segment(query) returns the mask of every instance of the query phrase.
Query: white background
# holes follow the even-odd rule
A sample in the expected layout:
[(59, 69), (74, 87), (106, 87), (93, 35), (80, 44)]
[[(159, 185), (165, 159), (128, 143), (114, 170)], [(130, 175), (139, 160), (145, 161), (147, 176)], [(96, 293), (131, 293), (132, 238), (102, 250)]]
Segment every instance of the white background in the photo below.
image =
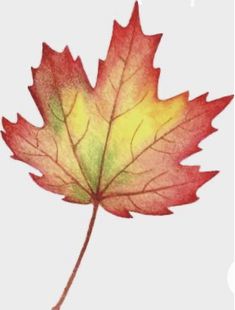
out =
[[(120, 219), (100, 209), (93, 237), (78, 277), (62, 310), (121, 310), (211, 310), (232, 309), (232, 294), (227, 287), (227, 271), (233, 260), (233, 111), (232, 104), (212, 123), (220, 130), (199, 144), (204, 150), (187, 160), (186, 164), (200, 164), (202, 170), (221, 170), (220, 174), (198, 191), (201, 200), (191, 205), (174, 208), (175, 215), (160, 217), (135, 215), (133, 220)], [(11, 153), (1, 139), (0, 144), (1, 193), (0, 198), (0, 293), (0, 309), (9, 310), (49, 310), (57, 300), (74, 264), (83, 241), (92, 209), (88, 206), (78, 206), (61, 201), (60, 197), (39, 188), (28, 176), (34, 169), (10, 158)], [(87, 72), (94, 85), (96, 79), (98, 58), (104, 58), (109, 44), (114, 17), (124, 26), (129, 19), (134, 2), (129, 0), (69, 1), (2, 1), (0, 5), (1, 54), (0, 61), (1, 98), (0, 113), (15, 122), (17, 112), (36, 125), (42, 125), (42, 120), (26, 87), (32, 83), (30, 67), (39, 65), (41, 54), (41, 43), (45, 41), (56, 50), (61, 50), (68, 44), (74, 56), (81, 55)], [(232, 32), (233, 0), (142, 0), (141, 13), (144, 32), (148, 34), (164, 33), (154, 64), (162, 69), (159, 88), (160, 97), (166, 98), (189, 89), (192, 98), (210, 90), (209, 100), (233, 93), (233, 36)]]

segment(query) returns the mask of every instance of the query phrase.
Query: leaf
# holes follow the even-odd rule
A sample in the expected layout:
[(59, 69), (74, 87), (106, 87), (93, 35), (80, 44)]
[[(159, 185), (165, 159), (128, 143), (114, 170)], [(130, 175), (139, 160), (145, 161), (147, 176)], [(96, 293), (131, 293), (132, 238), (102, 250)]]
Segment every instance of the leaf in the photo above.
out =
[(127, 28), (114, 23), (113, 35), (106, 60), (100, 61), (97, 82), (94, 89), (90, 84), (80, 59), (73, 59), (67, 46), (62, 53), (57, 53), (44, 44), (42, 60), (38, 69), (32, 69), (34, 83), (29, 88), (45, 123), (42, 128), (35, 127), (19, 115), (15, 124), (3, 118), (3, 138), (14, 153), (13, 158), (23, 161), (39, 170), (43, 176), (31, 175), (34, 181), (46, 190), (63, 195), (66, 201), (83, 204), (98, 203), (109, 212), (122, 217), (131, 217), (130, 211), (146, 214), (159, 215), (171, 214), (169, 207), (191, 203), (197, 200), (196, 193), (199, 187), (216, 175), (217, 171), (200, 172), (198, 166), (183, 166), (180, 161), (201, 150), (198, 146), (199, 142), (215, 131), (211, 124), (213, 118), (223, 110), (231, 100), (231, 95), (207, 103), (207, 93), (193, 100), (189, 100), (189, 93), (187, 92), (165, 100), (159, 98), (157, 91), (160, 70), (153, 67), (154, 56), (162, 35), (146, 35), (142, 33), (137, 2), (132, 16)]

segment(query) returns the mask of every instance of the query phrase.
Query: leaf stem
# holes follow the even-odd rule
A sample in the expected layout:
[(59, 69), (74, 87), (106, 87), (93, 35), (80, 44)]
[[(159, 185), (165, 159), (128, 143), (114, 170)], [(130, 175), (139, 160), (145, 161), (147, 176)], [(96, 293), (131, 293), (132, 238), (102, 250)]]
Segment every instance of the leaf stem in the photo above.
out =
[(73, 283), (76, 276), (86, 250), (89, 243), (94, 226), (98, 209), (98, 203), (94, 203), (92, 216), (90, 221), (85, 240), (79, 255), (76, 263), (67, 283), (65, 288), (64, 289), (62, 294), (57, 303), (52, 309), (53, 310), (60, 310), (62, 305), (64, 302)]

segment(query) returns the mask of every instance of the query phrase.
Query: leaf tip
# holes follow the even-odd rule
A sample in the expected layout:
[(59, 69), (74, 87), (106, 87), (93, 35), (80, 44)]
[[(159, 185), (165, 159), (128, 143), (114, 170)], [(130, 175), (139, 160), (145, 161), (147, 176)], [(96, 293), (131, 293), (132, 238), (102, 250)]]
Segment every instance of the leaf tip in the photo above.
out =
[(124, 217), (128, 219), (133, 219), (133, 217), (128, 211), (128, 214)]
[(184, 91), (186, 92), (182, 93), (182, 97), (187, 101), (189, 101), (190, 93), (189, 91)]
[(157, 82), (158, 83), (161, 73), (161, 68), (157, 67), (159, 68), (154, 68), (155, 76), (155, 78)]
[(133, 14), (139, 14), (139, 2), (136, 0), (134, 4), (134, 7), (132, 15)]
[(112, 214), (117, 216), (120, 217), (125, 218), (132, 219), (133, 217), (130, 213), (126, 208), (122, 208), (118, 209), (119, 208), (114, 208), (110, 207), (107, 203), (107, 205), (103, 203), (101, 203), (101, 205), (104, 209)]
[[(32, 85), (28, 86), (28, 90), (31, 95), (33, 99), (35, 98), (34, 87), (33, 83)], [(36, 100), (35, 99), (35, 101), (36, 101)]]
[[(1, 121), (4, 128), (4, 125), (7, 120), (3, 115), (1, 119)], [(2, 132), (2, 131), (1, 130), (1, 132)]]
[(139, 4), (137, 0), (134, 5), (134, 6), (131, 17), (130, 21), (130, 25), (132, 23), (138, 23), (140, 26), (140, 19)]
[(219, 174), (220, 171), (216, 170), (212, 171), (201, 172), (202, 178), (202, 184), (200, 186), (207, 182), (213, 178), (218, 174)]
[(70, 53), (70, 50), (68, 45), (64, 45), (66, 46), (64, 47), (63, 52), (68, 53)]
[(225, 96), (211, 101), (208, 103), (213, 105), (211, 106), (214, 107), (215, 116), (219, 114), (221, 112), (230, 104), (234, 97), (234, 95), (228, 95), (230, 96)]
[(30, 172), (29, 173), (30, 178), (31, 177), (33, 181), (39, 185), (40, 185), (39, 182), (39, 181), (41, 177), (34, 174)]
[(114, 32), (119, 32), (121, 30), (125, 28), (121, 26), (117, 20), (114, 20), (113, 25), (113, 32), (116, 33)]
[(7, 142), (5, 141), (6, 135), (6, 134), (2, 129), (1, 131), (1, 135), (4, 141)]
[(35, 77), (37, 69), (33, 67), (31, 67), (31, 71), (33, 78)]
[(43, 57), (46, 57), (50, 55), (51, 54), (55, 53), (55, 51), (45, 42), (43, 42), (42, 45), (42, 51)]
[(156, 213), (151, 214), (154, 216), (158, 215), (156, 216), (165, 216), (174, 214), (173, 211), (172, 212), (169, 208), (165, 208), (161, 210), (160, 210)]
[(234, 95), (232, 94), (233, 95), (229, 95), (222, 98), (221, 100), (223, 100), (225, 107), (234, 99)]
[(159, 44), (163, 36), (163, 33), (159, 33), (157, 34), (152, 36), (155, 40), (155, 44)]
[(17, 122), (24, 120), (23, 119), (23, 118), (20, 113), (15, 114), (17, 115)]
[(119, 211), (116, 213), (112, 211), (112, 213), (120, 217), (126, 218), (128, 219), (132, 219), (133, 217), (129, 211), (125, 209), (121, 210), (120, 209), (120, 213)]
[(6, 130), (7, 131), (11, 125), (12, 125), (14, 124), (10, 122), (7, 118), (3, 117), (2, 118), (2, 123), (4, 130)]
[(203, 94), (202, 95), (201, 97), (204, 98), (205, 102), (206, 101), (209, 95), (209, 91)]
[(68, 59), (72, 60), (74, 63), (75, 61), (71, 53), (70, 49), (68, 45), (66, 45), (62, 53), (66, 56), (68, 57)]
[(10, 156), (11, 158), (15, 160), (19, 160), (19, 157), (18, 157), (14, 154)]

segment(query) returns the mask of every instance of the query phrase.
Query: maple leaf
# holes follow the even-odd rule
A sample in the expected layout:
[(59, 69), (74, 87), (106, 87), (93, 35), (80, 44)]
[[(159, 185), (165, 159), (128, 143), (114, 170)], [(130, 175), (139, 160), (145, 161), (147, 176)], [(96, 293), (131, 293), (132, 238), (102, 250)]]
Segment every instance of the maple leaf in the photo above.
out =
[(190, 101), (188, 91), (167, 100), (160, 100), (156, 91), (160, 70), (153, 68), (153, 59), (162, 35), (147, 36), (141, 31), (137, 3), (128, 27), (124, 28), (115, 22), (112, 40), (106, 60), (100, 62), (96, 87), (92, 88), (84, 71), (80, 58), (74, 61), (67, 47), (62, 53), (57, 53), (44, 44), (42, 61), (38, 69), (32, 69), (34, 83), (29, 89), (44, 120), (44, 126), (40, 128), (33, 126), (19, 115), (17, 123), (13, 124), (3, 118), (4, 131), (3, 137), (14, 153), (14, 158), (21, 160), (40, 170), (42, 177), (32, 175), (35, 182), (47, 190), (64, 195), (67, 201), (84, 204), (96, 201), (107, 210), (117, 215), (130, 217), (129, 211), (158, 215), (171, 213), (167, 207), (196, 201), (196, 190), (204, 183), (214, 176), (217, 172), (199, 172), (199, 167), (180, 165), (181, 160), (200, 150), (197, 143), (216, 130), (211, 125), (212, 120), (231, 100), (231, 96), (218, 99), (208, 103), (206, 100), (207, 94)]
[[(213, 118), (223, 110), (231, 100), (232, 95), (207, 102), (207, 93), (191, 101), (187, 92), (165, 100), (160, 99), (157, 92), (160, 69), (152, 67), (154, 56), (162, 35), (146, 35), (142, 32), (139, 16), (138, 4), (136, 3), (129, 25), (124, 28), (115, 22), (110, 47), (105, 61), (100, 60), (96, 86), (92, 87), (83, 68), (80, 58), (73, 59), (67, 46), (61, 54), (54, 51), (44, 43), (41, 65), (36, 69), (32, 69), (34, 83), (29, 88), (45, 123), (42, 128), (35, 127), (19, 115), (16, 124), (3, 119), (3, 125), (5, 130), (2, 134), (5, 141), (14, 153), (13, 158), (23, 161), (38, 169), (43, 176), (31, 175), (34, 181), (46, 190), (63, 195), (66, 201), (82, 204), (93, 203), (95, 207), (85, 246), (87, 246), (96, 215), (98, 205), (118, 216), (131, 217), (130, 212), (155, 215), (164, 215), (173, 213), (168, 207), (191, 203), (197, 200), (196, 193), (199, 187), (212, 178), (218, 171), (201, 172), (198, 166), (189, 166), (181, 165), (182, 160), (199, 151), (198, 143), (215, 131), (211, 124)], [(58, 310), (63, 300), (56, 306)]]

